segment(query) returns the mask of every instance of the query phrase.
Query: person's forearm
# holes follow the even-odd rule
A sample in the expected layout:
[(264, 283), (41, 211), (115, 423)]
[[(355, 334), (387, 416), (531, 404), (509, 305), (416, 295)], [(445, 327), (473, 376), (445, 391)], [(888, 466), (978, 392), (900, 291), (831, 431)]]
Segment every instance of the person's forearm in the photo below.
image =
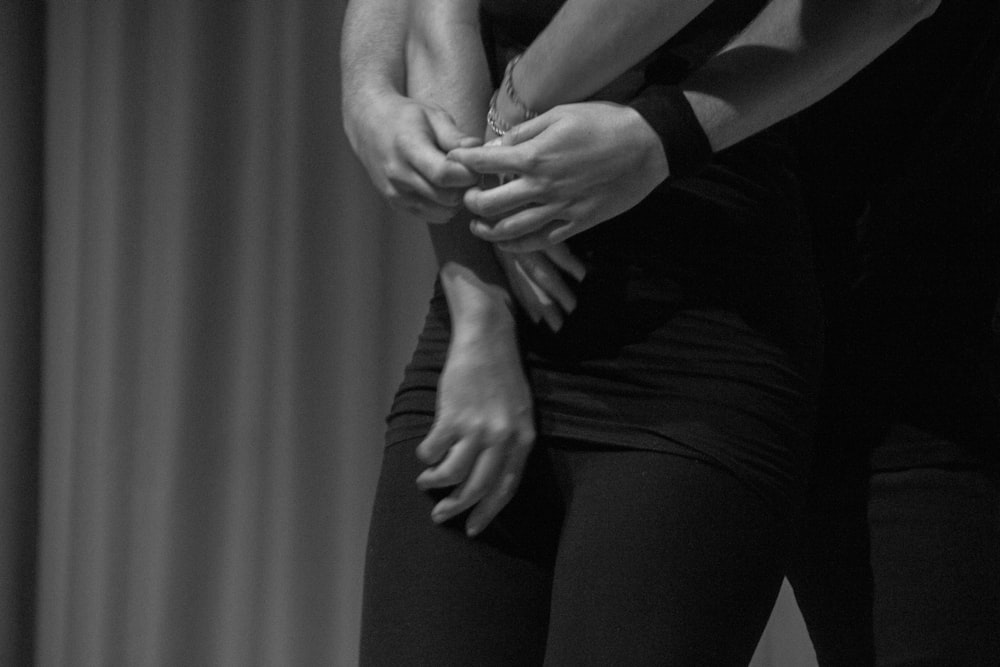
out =
[(936, 9), (939, 0), (772, 0), (740, 35), (680, 85), (715, 151), (721, 150), (815, 103), (843, 84)]
[(403, 56), (406, 40), (408, 5), (407, 0), (351, 0), (347, 8), (343, 27), (341, 49), (342, 105), (344, 126), (348, 137), (355, 149), (355, 135), (353, 121), (358, 113), (362, 113), (373, 96), (386, 92), (401, 94), (405, 91), (405, 61)]
[[(413, 0), (407, 44), (407, 94), (415, 99), (435, 104), (448, 112), (462, 131), (474, 136), (483, 136), (490, 89), (488, 67), (479, 30), (477, 0)], [(453, 317), (461, 317), (463, 313), (509, 303), (506, 281), (489, 244), (474, 237), (467, 228), (471, 217), (466, 211), (447, 224), (430, 226), (431, 239), (441, 270), (442, 283), (449, 298)]]
[(530, 110), (541, 112), (559, 104), (581, 101), (597, 92), (667, 41), (710, 4), (713, 0), (617, 0), (611, 3), (604, 0), (567, 0), (545, 29), (526, 50), (517, 66), (514, 77), (518, 95)]

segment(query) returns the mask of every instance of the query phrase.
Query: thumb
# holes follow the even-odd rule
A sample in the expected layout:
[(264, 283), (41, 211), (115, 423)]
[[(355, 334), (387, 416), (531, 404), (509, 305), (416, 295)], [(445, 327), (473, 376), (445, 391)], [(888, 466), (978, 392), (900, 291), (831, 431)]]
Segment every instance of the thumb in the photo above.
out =
[(468, 136), (459, 129), (449, 114), (443, 111), (437, 111), (427, 114), (437, 145), (443, 152), (447, 152), (455, 148), (472, 146), (481, 143), (480, 139)]

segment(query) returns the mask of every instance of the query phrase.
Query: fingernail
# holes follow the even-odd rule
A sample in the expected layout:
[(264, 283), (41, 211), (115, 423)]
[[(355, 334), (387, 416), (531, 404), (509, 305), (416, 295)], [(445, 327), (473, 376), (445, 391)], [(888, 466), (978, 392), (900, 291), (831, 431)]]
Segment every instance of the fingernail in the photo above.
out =
[(474, 537), (481, 532), (481, 526), (477, 525), (471, 525), (467, 526), (466, 533), (469, 538)]
[(442, 523), (448, 519), (446, 512), (436, 510), (432, 512), (431, 518), (433, 522), (438, 524)]
[(467, 137), (459, 140), (459, 146), (464, 148), (478, 146), (482, 144), (482, 140), (474, 137)]
[(500, 138), (496, 138), (483, 145), (486, 147), (497, 147), (502, 145), (502, 139)]
[(470, 224), (470, 231), (474, 234), (480, 235), (485, 233), (489, 231), (490, 227), (481, 221), (473, 220)]

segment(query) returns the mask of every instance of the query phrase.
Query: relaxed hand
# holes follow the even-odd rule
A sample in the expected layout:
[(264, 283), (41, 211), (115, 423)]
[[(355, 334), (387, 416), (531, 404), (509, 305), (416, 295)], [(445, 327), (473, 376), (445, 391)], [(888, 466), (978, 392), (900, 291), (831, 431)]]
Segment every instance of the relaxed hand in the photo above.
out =
[(493, 189), (472, 188), (465, 193), (465, 205), (482, 220), (472, 223), (471, 230), (479, 237), (499, 244), (501, 249), (516, 252), (539, 250), (560, 242), (632, 208), (670, 174), (659, 137), (634, 109), (609, 102), (586, 102), (556, 107), (533, 119), (517, 125), (505, 134), (500, 143), (452, 150), (448, 156), (474, 171), (487, 174), (514, 174), (520, 177)]
[(497, 250), (496, 255), (506, 275), (514, 298), (533, 322), (545, 321), (551, 330), (555, 332), (560, 330), (566, 316), (573, 312), (577, 303), (574, 289), (567, 280), (568, 275), (580, 283), (586, 275), (586, 267), (569, 249), (565, 244), (558, 244), (539, 251), (520, 253), (511, 253)]
[(455, 327), (445, 366), (439, 381), (436, 418), (432, 430), (416, 450), (419, 458), (430, 466), (416, 480), (421, 489), (456, 487), (451, 494), (439, 501), (432, 512), (432, 519), (439, 524), (474, 506), (466, 522), (466, 530), (470, 537), (481, 532), (514, 495), (535, 437), (531, 394), (521, 364), (512, 317), (508, 310), (501, 321), (492, 320), (479, 327)]

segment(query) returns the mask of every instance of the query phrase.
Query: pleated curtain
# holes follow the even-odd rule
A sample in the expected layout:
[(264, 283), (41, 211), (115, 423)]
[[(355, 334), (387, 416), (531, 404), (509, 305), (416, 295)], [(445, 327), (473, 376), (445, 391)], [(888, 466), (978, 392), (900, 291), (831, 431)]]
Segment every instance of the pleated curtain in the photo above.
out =
[[(0, 467), (0, 658), (1, 665), (355, 665), (366, 527), (382, 448), (383, 417), (421, 323), (435, 270), (423, 228), (392, 216), (369, 186), (341, 131), (338, 50), (345, 1), (116, 0), (0, 2), (0, 346), (0, 425), (5, 463)], [(754, 664), (781, 667), (809, 652), (791, 602), (782, 601)]]

